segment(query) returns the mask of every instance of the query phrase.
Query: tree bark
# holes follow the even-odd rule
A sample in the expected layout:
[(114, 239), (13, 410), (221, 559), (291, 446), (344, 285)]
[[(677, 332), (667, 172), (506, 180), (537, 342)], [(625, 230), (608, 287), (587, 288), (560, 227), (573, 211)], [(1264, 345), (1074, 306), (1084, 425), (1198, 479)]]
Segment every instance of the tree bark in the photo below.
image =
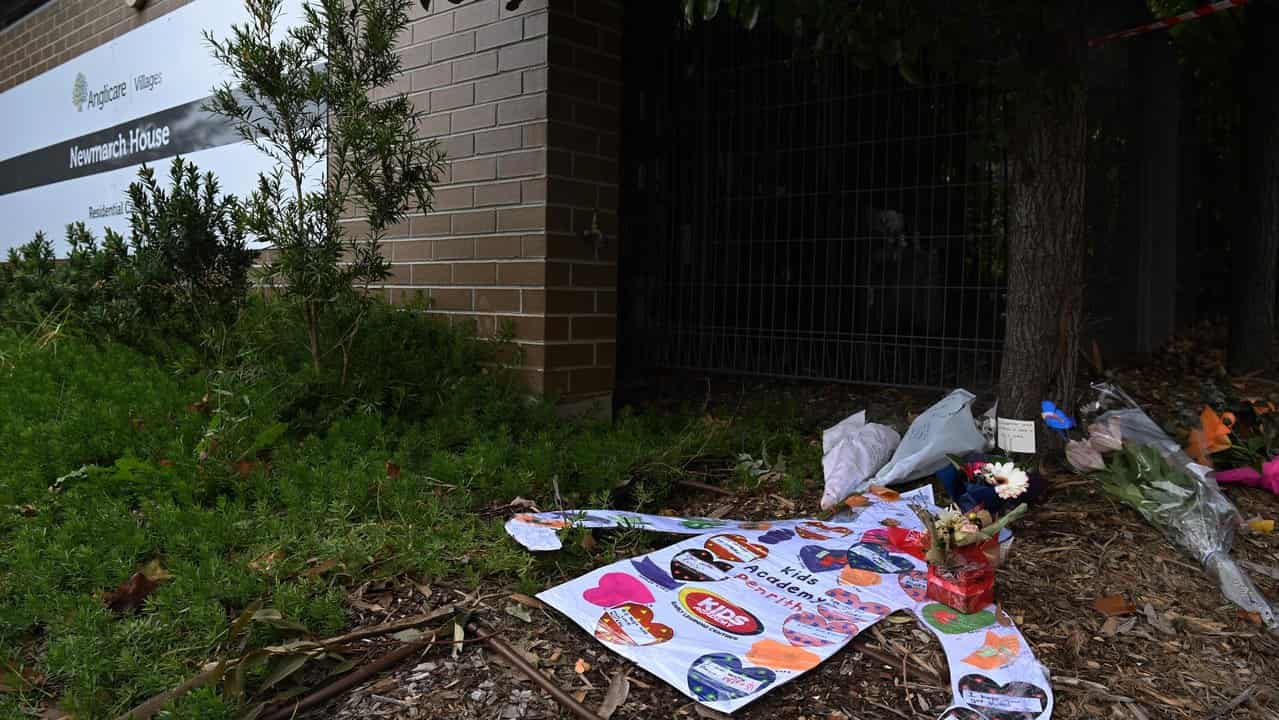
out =
[[(1038, 104), (1036, 111), (1019, 113), (1021, 120), (1010, 134), (1008, 224), (1008, 291), (1005, 338), (999, 382), (999, 416), (1026, 420), (1039, 419), (1041, 399), (1054, 399), (1062, 408), (1074, 407), (1084, 286), (1085, 236), (1086, 95), (1083, 91), (1062, 94)], [(1047, 445), (1047, 435), (1041, 430), (1039, 447)]]
[(1231, 371), (1238, 373), (1269, 370), (1274, 367), (1276, 271), (1279, 266), (1279, 89), (1274, 85), (1279, 74), (1279, 10), (1269, 3), (1258, 3), (1248, 9), (1245, 20), (1246, 46), (1241, 71), (1246, 93), (1242, 96), (1243, 148), (1242, 217), (1238, 218), (1238, 231), (1232, 244), (1233, 280), (1228, 361)]

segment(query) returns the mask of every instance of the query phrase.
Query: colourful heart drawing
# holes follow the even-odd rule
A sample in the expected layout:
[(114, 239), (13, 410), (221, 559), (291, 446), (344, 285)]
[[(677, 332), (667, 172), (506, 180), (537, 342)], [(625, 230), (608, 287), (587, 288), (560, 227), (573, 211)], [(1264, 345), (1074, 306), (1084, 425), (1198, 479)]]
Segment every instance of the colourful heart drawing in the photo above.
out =
[(883, 580), (883, 576), (877, 573), (849, 567), (845, 567), (840, 573), (838, 580), (840, 584), (862, 587), (869, 587), (881, 584)]
[(682, 551), (674, 556), (671, 561), (671, 573), (675, 579), (682, 581), (717, 581), (725, 579), (733, 568), (730, 563), (718, 560), (707, 550), (695, 548)]
[[(806, 612), (792, 614), (784, 621), (782, 629), (783, 635), (792, 645), (802, 647), (818, 647), (845, 642), (848, 638), (848, 634), (841, 631), (849, 629), (847, 623), (839, 623), (839, 629), (831, 627), (826, 618), (819, 614)], [(850, 628), (855, 632), (857, 627)]]
[(801, 561), (810, 572), (824, 572), (838, 570), (848, 566), (846, 554), (843, 550), (833, 550), (814, 545), (808, 545), (801, 549), (798, 556)]
[(632, 560), (632, 565), (640, 575), (661, 587), (668, 590), (674, 590), (680, 587), (682, 584), (675, 580), (667, 573), (659, 567), (648, 557), (645, 557), (639, 560)]
[(778, 670), (786, 670), (798, 672), (803, 672), (817, 666), (823, 660), (820, 656), (812, 652), (801, 648), (788, 646), (771, 639), (766, 639), (755, 643), (747, 654), (747, 660), (757, 665)]
[(764, 533), (758, 538), (760, 542), (772, 545), (787, 541), (795, 537), (795, 532), (789, 529), (783, 528), (776, 528)]
[(669, 626), (654, 621), (653, 611), (648, 607), (633, 603), (626, 603), (617, 607), (606, 610), (598, 622), (594, 633), (597, 638), (606, 642), (623, 645), (638, 646), (647, 646), (659, 644), (671, 640), (674, 636), (674, 632)]
[(888, 546), (889, 541), (887, 528), (876, 528), (864, 532), (860, 538), (860, 542), (884, 546)]
[(847, 549), (847, 565), (853, 568), (886, 574), (891, 574), (910, 571), (914, 569), (914, 563), (906, 557), (891, 554), (881, 546), (871, 543), (860, 542)]
[(1033, 720), (1044, 714), (1048, 707), (1048, 695), (1044, 690), (1030, 683), (1015, 681), (1002, 685), (988, 677), (975, 674), (962, 676), (957, 685), (960, 699), (968, 705), (980, 711), (990, 720)]
[(819, 613), (828, 620), (835, 621), (841, 620), (850, 624), (856, 629), (867, 628), (893, 612), (892, 607), (879, 603), (862, 601), (858, 595), (843, 588), (835, 588), (826, 592), (827, 601), (819, 606)]
[(583, 599), (592, 604), (603, 607), (612, 607), (629, 602), (637, 602), (643, 604), (648, 604), (654, 602), (654, 596), (647, 586), (630, 574), (614, 572), (603, 575), (596, 586), (583, 592)]
[(767, 556), (769, 551), (766, 547), (752, 543), (742, 536), (734, 534), (712, 536), (704, 543), (704, 547), (720, 559), (732, 562), (745, 562), (761, 559)]
[(898, 581), (901, 588), (910, 599), (916, 603), (923, 602), (926, 596), (927, 586), (927, 573), (922, 571), (913, 570), (909, 572), (898, 575)]
[(836, 526), (814, 521), (800, 523), (795, 529), (801, 538), (820, 541), (843, 538), (851, 534), (852, 530), (844, 527)]
[(962, 661), (975, 667), (988, 671), (1005, 666), (1013, 662), (1021, 651), (1021, 644), (1017, 634), (1003, 635), (987, 630), (984, 645), (966, 657)]
[(964, 634), (981, 630), (996, 624), (996, 618), (992, 612), (984, 610), (971, 614), (964, 614), (945, 605), (938, 603), (930, 603), (922, 608), (921, 613), (927, 623), (941, 633), (953, 635)]
[(969, 708), (963, 707), (950, 707), (937, 720), (988, 720), (985, 716), (978, 712)]
[(713, 702), (737, 699), (758, 693), (776, 680), (776, 673), (764, 667), (744, 667), (740, 657), (727, 653), (710, 653), (702, 656), (692, 663), (687, 674), (688, 689), (701, 702)]

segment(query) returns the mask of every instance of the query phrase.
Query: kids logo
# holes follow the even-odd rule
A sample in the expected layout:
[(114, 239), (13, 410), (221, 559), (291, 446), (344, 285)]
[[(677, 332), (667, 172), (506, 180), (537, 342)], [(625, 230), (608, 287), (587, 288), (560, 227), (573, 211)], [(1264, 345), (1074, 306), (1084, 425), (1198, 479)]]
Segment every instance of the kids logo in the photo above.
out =
[(761, 633), (764, 629), (762, 624), (754, 615), (722, 597), (708, 591), (696, 588), (686, 588), (679, 593), (679, 602), (683, 609), (695, 618), (712, 627), (736, 635), (753, 635)]

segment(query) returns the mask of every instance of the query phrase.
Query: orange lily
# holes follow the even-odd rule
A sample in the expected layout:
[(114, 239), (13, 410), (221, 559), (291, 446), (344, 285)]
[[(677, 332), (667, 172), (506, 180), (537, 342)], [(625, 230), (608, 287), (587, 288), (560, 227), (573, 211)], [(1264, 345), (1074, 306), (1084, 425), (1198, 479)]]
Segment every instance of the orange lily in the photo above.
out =
[(1196, 462), (1207, 467), (1212, 467), (1209, 455), (1228, 448), (1232, 445), (1230, 439), (1231, 429), (1235, 422), (1235, 416), (1228, 412), (1220, 416), (1209, 407), (1205, 407), (1201, 414), (1201, 428), (1190, 431), (1186, 450)]

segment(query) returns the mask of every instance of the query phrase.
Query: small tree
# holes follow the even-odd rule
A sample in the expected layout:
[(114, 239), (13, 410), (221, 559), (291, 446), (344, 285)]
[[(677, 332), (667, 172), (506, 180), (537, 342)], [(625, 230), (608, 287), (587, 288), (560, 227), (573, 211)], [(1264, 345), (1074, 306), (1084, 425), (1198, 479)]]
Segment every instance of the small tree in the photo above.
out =
[[(275, 248), (276, 255), (266, 267), (264, 276), (287, 300), (297, 304), (305, 322), (313, 367), (319, 371), (324, 356), (334, 348), (348, 359), (369, 299), (360, 289), (387, 277), (390, 268), (378, 249), (387, 227), (403, 219), (412, 197), (423, 211), (430, 208), (431, 189), (438, 180), (444, 159), (435, 140), (419, 141), (416, 131), (422, 114), (402, 95), (374, 101), (372, 92), (391, 83), (401, 71), (394, 49), (396, 38), (407, 26), (409, 0), (317, 0), (305, 4), (300, 24), (280, 34), (281, 0), (245, 0), (250, 20), (220, 41), (205, 33), (215, 58), (230, 70), (234, 80), (214, 90), (209, 109), (230, 118), (243, 138), (277, 163), (274, 171), (260, 175), (258, 186), (246, 205), (247, 230)], [(366, 232), (345, 232), (339, 222), (345, 210), (358, 205), (366, 215)], [(317, 183), (308, 181), (313, 169), (324, 175)]]

